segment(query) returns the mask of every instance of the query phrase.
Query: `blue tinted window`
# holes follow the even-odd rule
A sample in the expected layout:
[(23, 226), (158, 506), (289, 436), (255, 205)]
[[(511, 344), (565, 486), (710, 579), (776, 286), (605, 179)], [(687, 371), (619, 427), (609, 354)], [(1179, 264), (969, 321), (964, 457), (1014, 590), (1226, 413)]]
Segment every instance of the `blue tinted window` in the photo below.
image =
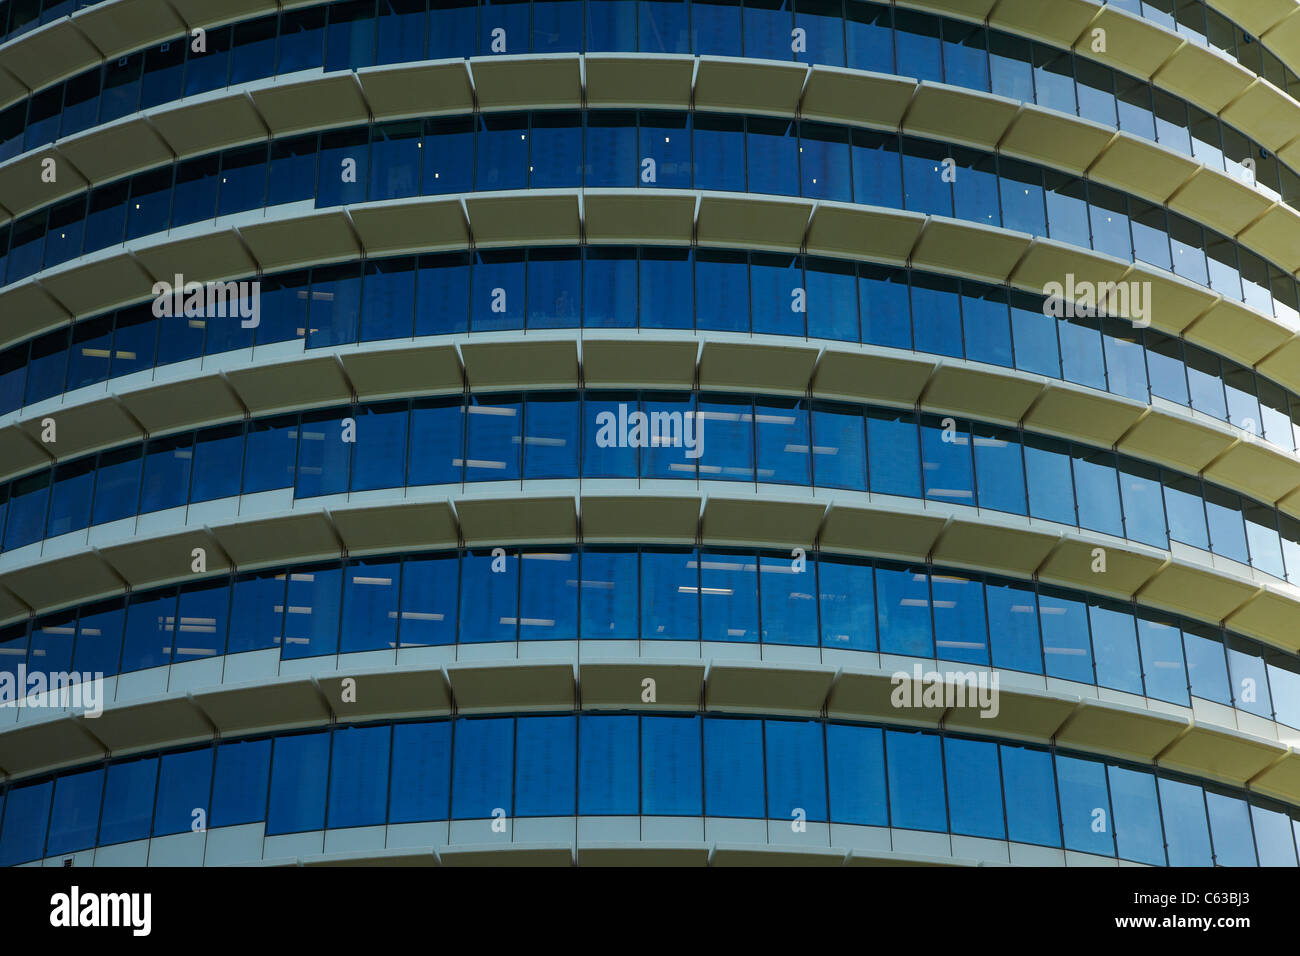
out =
[[(698, 446), (700, 475), (704, 478), (718, 480), (754, 481), (754, 424), (750, 399), (732, 396), (715, 396), (706, 394), (700, 395), (697, 425), (701, 434), (708, 439)], [(657, 432), (660, 446), (673, 447), (683, 446), (686, 439), (684, 433), (679, 439), (676, 419), (670, 419), (667, 426), (655, 426), (656, 419), (651, 415), (652, 443)], [(683, 433), (688, 419), (682, 418)]]
[(1057, 801), (1056, 784), (1051, 754), (1026, 748), (1002, 745), (1000, 750), (1007, 823), (1007, 838), (1014, 842), (1056, 847), (1061, 846), (1061, 833)]
[(1184, 665), (1181, 632), (1176, 625), (1150, 619), (1143, 615), (1137, 619), (1137, 625), (1146, 695), (1174, 703), (1188, 705), (1188, 681)]
[(495, 556), (489, 551), (472, 551), (465, 554), (461, 562), (460, 601), (461, 614), (460, 642), (514, 641), (517, 637), (518, 572), (520, 560), (517, 553), (508, 553), (503, 556)]
[(196, 820), (200, 820), (207, 815), (212, 780), (213, 748), (207, 748), (164, 755), (160, 761), (157, 788), (157, 798), (153, 822), (153, 836), (160, 836), (191, 831)]
[(837, 823), (879, 826), (887, 826), (889, 822), (885, 775), (882, 731), (876, 728), (831, 723), (826, 726), (827, 769), (830, 819)]
[(985, 589), (993, 666), (1034, 673), (1042, 673), (1043, 664), (1038, 625), (1038, 608), (1034, 591), (1030, 588), (1014, 584), (997, 584), (989, 581)]
[(860, 407), (818, 401), (812, 405), (812, 452), (813, 480), (819, 486), (865, 491), (867, 486), (865, 427)]
[(1143, 694), (1142, 674), (1134, 628), (1134, 619), (1130, 607), (1110, 607), (1091, 604), (1089, 611), (1094, 649), (1096, 658), (1097, 682), (1102, 685), (1136, 694)]
[(79, 672), (99, 673), (110, 675), (118, 672), (121, 652), (125, 613), (125, 602), (120, 599), (81, 609), (78, 622), (73, 670)]
[(466, 330), (468, 321), (470, 264), (468, 252), (420, 256), (417, 278), (417, 305), (415, 327), (415, 335), (441, 334)]
[(1160, 807), (1168, 850), (1168, 862), (1170, 866), (1213, 866), (1204, 796), (1200, 786), (1162, 778), (1158, 782)]
[(1256, 866), (1257, 862), (1248, 806), (1244, 800), (1207, 790), (1205, 796), (1213, 843), (1216, 866)]
[(463, 442), (466, 414), (460, 398), (416, 401), (412, 406), (409, 438), (410, 458), (407, 483), (413, 486), (441, 484), (461, 481), (463, 468)]
[(949, 738), (944, 741), (944, 760), (952, 833), (995, 839), (1006, 839), (1003, 817), (1002, 790), (999, 771), (998, 747), (996, 743)]
[(143, 839), (149, 836), (154, 806), (155, 788), (159, 762), (157, 757), (112, 764), (108, 768), (105, 783), (102, 814), (99, 824), (98, 844), (106, 845)]
[[(922, 472), (926, 498), (970, 506), (976, 504), (972, 460), (971, 437), (965, 424), (946, 428), (943, 420), (927, 416), (922, 418), (921, 433)], [(873, 455), (873, 477), (881, 459)]]
[[(527, 267), (528, 301), (527, 328), (572, 328), (580, 326), (583, 306), (582, 268), (578, 248), (560, 248), (554, 249), (530, 250)], [(627, 303), (622, 303), (626, 316)], [(613, 318), (612, 305), (608, 317)], [(635, 312), (630, 316), (635, 322)]]
[(757, 481), (806, 485), (810, 482), (809, 428), (808, 402), (789, 399), (757, 397), (754, 426), (757, 448)]
[(749, 331), (749, 296), (748, 267), (744, 253), (721, 251), (699, 250), (696, 255), (696, 310), (697, 324), (700, 329), (713, 329), (729, 331)]
[(930, 605), (929, 575), (920, 569), (898, 569), (878, 567), (876, 571), (876, 606), (881, 652), (918, 657), (934, 657), (934, 649)]
[(293, 613), (285, 613), (283, 657), (287, 659), (336, 654), (338, 650), (342, 569), (336, 565), (331, 567), (313, 567), (301, 568), (288, 575), (286, 607), (296, 609)]
[(512, 777), (514, 742), (514, 720), (510, 718), (462, 719), (456, 723), (452, 797), (452, 815), (454, 819), (487, 819), (493, 817), (496, 811), (504, 810), (506, 816), (510, 816), (512, 804)]
[(579, 594), (578, 587), (578, 554), (571, 551), (527, 552), (520, 556), (520, 605), (519, 640), (572, 640), (578, 638), (577, 623)]
[(390, 798), (387, 818), (391, 824), (447, 819), (449, 804), (452, 726), (450, 721), (394, 725), (393, 729)]
[(1060, 805), (1066, 849), (1114, 857), (1115, 851), (1105, 765), (1098, 762), (1059, 755), (1056, 760), (1057, 772), (1060, 790)]
[(702, 814), (701, 767), (701, 718), (697, 716), (681, 717), (641, 717), (641, 773), (642, 813), (646, 815), (676, 815), (697, 816)]
[(706, 717), (703, 721), (703, 735), (705, 778), (705, 812), (708, 816), (723, 817), (764, 818), (763, 725), (761, 721)]
[[(686, 304), (694, 301), (693, 275), (690, 251), (685, 249), (646, 248), (642, 250), (639, 266), (639, 321), (642, 328), (693, 328), (694, 316)], [(743, 268), (740, 275), (743, 284)]]
[(436, 645), (456, 643), (459, 559), (455, 556), (409, 557), (403, 563), (399, 638), (402, 646)]
[(344, 579), (343, 611), (340, 649), (343, 653), (371, 650), (387, 650), (397, 646), (400, 564), (395, 561), (372, 560), (358, 560), (346, 568)]
[(579, 726), (578, 811), (579, 815), (631, 815), (637, 813), (638, 763), (638, 718), (634, 716), (603, 716), (582, 715)]
[(1019, 514), (1027, 514), (1027, 502), (1022, 447), (1019, 436), (1012, 431), (978, 423), (972, 423), (971, 432), (979, 507)]
[(385, 822), (388, 792), (388, 773), (390, 750), (390, 728), (386, 726), (339, 728), (334, 731), (329, 777), (328, 827), (341, 827), (381, 825)]
[(13, 788), (8, 793), (4, 808), (5, 812), (3, 829), (0, 833), (0, 865), (8, 866), (37, 859), (42, 855), (48, 825), (53, 781)]
[(1258, 851), (1259, 865), (1274, 867), (1293, 867), (1297, 866), (1296, 849), (1292, 832), (1291, 821), (1286, 814), (1275, 810), (1271, 810), (1252, 804), (1251, 809), (1255, 840)]
[(700, 558), (700, 585), (701, 631), (703, 640), (742, 642), (757, 642), (758, 636), (757, 578), (753, 553), (702, 552)]
[(560, 716), (520, 717), (517, 722), (515, 756), (515, 815), (520, 817), (541, 816), (572, 816), (575, 808), (576, 754), (575, 738), (577, 719), (571, 715)]
[(326, 791), (330, 753), (330, 736), (329, 731), (276, 738), (274, 744), (266, 827), (267, 835), (317, 830), (325, 826)]
[(409, 414), (405, 403), (366, 405), (356, 411), (354, 436), (356, 449), (352, 464), (351, 489), (355, 491), (400, 487), (405, 481), (406, 447)]
[(934, 622), (936, 636), (935, 653), (941, 659), (987, 664), (989, 659), (988, 634), (983, 583), (953, 574), (936, 574), (932, 575)]
[(177, 613), (177, 634), (174, 663), (216, 656), (225, 653), (229, 613), (230, 591), (228, 581), (223, 578), (200, 584), (183, 586), (180, 591)]
[(49, 856), (78, 851), (94, 845), (96, 841), (104, 776), (103, 768), (62, 775), (55, 782), (51, 819), (45, 852)]
[(269, 419), (259, 419), (249, 423), (246, 441), (243, 488), (245, 494), (293, 486), (298, 428), (295, 416)]
[(175, 437), (151, 440), (146, 447), (141, 490), (140, 513), (146, 513), (184, 505), (187, 500), (190, 482), (190, 471), (193, 459), (192, 443), (194, 435), (187, 433)]
[(822, 558), (817, 563), (821, 639), (823, 647), (870, 651), (876, 648), (873, 572), (870, 563)]
[(891, 826), (907, 829), (943, 831), (948, 828), (944, 791), (944, 777), (939, 737), (918, 732), (886, 731), (886, 738), (891, 816)]
[(1090, 632), (1086, 607), (1082, 602), (1047, 591), (1041, 591), (1039, 595), (1039, 610), (1046, 675), (1091, 684), (1094, 680)]
[(1108, 767), (1111, 798), (1113, 803), (1115, 837), (1120, 858), (1155, 865), (1165, 865), (1165, 853), (1154, 777), (1150, 773), (1113, 767)]
[(223, 743), (217, 749), (217, 765), (213, 775), (212, 794), (212, 816), (207, 823), (214, 827), (256, 822), (266, 817), (266, 781), (270, 772), (270, 740), (245, 740), (238, 743)]
[(346, 440), (351, 409), (344, 411), (313, 412), (304, 415), (298, 433), (298, 459), (297, 463), (295, 497), (304, 498), (345, 492), (348, 487), (349, 464), (355, 442)]
[(192, 465), (193, 475), (190, 502), (199, 502), (239, 495), (244, 447), (244, 429), (242, 424), (208, 429), (198, 432), (194, 446)]
[(415, 261), (411, 257), (379, 260), (367, 264), (363, 284), (360, 327), (360, 341), (368, 341), (408, 337), (412, 332), (412, 324), (415, 305)]
[(921, 473), (917, 427), (912, 413), (872, 410), (867, 413), (868, 454), (870, 465), (870, 489), (873, 494), (889, 494), (917, 498), (921, 497)]
[(764, 740), (768, 803), (767, 817), (774, 820), (801, 820), (821, 822), (827, 820), (827, 802), (823, 729), (819, 721), (765, 720)]
[(1054, 440), (1025, 435), (1023, 440), (1030, 516), (1072, 525), (1076, 522), (1072, 489), (1071, 462), (1066, 444)]
[(176, 591), (168, 590), (134, 595), (129, 599), (121, 665), (121, 671), (126, 672), (170, 664), (175, 635)]
[(581, 559), (580, 605), (581, 615), (581, 638), (586, 639), (608, 639), (633, 640), (638, 637), (638, 603), (635, 599), (639, 581), (637, 554), (615, 551), (585, 550)]
[(802, 566), (788, 555), (779, 554), (759, 557), (762, 639), (766, 643), (816, 646), (818, 642), (816, 568), (810, 564)]
[(230, 633), (228, 653), (281, 647), (286, 587), (286, 575), (274, 572), (260, 572), (238, 576), (233, 583), (230, 616)]

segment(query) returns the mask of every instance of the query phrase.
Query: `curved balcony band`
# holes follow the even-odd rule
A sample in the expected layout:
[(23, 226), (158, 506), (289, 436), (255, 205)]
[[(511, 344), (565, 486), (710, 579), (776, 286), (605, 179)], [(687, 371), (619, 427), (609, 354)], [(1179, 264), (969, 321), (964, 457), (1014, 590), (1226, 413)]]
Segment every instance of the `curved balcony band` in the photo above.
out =
[[(567, 0), (501, 5), (436, 5), (428, 13), (422, 0), (321, 4), (209, 29), (202, 52), (195, 51), (188, 35), (179, 34), (158, 46), (126, 55), (43, 89), (0, 112), (0, 160), (155, 106), (270, 77), (495, 54), (629, 52), (731, 56), (816, 64), (902, 75), (995, 94), (1076, 115), (1163, 145), (1258, 186), (1294, 206), (1300, 194), (1295, 156), (1280, 163), (1276, 153), (1296, 139), (1273, 126), (1262, 144), (1211, 113), (1142, 79), (1098, 62), (1086, 41), (1075, 52), (1010, 33), (918, 10), (873, 3), (818, 0), (736, 3), (641, 2), (588, 0)], [(1110, 21), (1124, 16), (1108, 9), (1103, 27), (1172, 55), (1180, 42), (1167, 31)], [(1294, 76), (1278, 76), (1282, 64), (1272, 61), (1273, 86), (1258, 94), (1275, 111), (1297, 110)], [(1255, 107), (1248, 114), (1251, 127), (1268, 119)], [(1191, 19), (1179, 31), (1196, 38)]]
[[(30, 408), (33, 415), (43, 415), (48, 400), (86, 387), (199, 358), (298, 340), (310, 349), (414, 337), (434, 344), (437, 336), (519, 329), (672, 329), (797, 336), (961, 358), (1100, 389), (1142, 403), (1161, 399), (1223, 421), (1286, 452), (1300, 451), (1300, 398), (1262, 375), (1182, 339), (1112, 317), (1049, 317), (1043, 296), (914, 269), (801, 255), (676, 247), (588, 245), (376, 258), (261, 276), (258, 325), (244, 329), (241, 318), (157, 318), (151, 302), (84, 320), (0, 352), (0, 415)], [(506, 290), (505, 309), (499, 313), (483, 307), (495, 288)], [(803, 311), (792, 311), (790, 295), (803, 290)]]
[[(0, 864), (10, 865), (116, 846), (93, 861), (162, 864), (170, 857), (210, 863), (317, 854), (336, 848), (498, 843), (613, 838), (639, 842), (652, 834), (684, 841), (723, 840), (880, 848), (882, 837), (951, 855), (958, 837), (981, 856), (1006, 862), (1014, 848), (983, 841), (1021, 843), (1019, 862), (1070, 863), (1098, 856), (1157, 866), (1296, 866), (1300, 814), (1256, 796), (1170, 774), (1058, 750), (948, 733), (827, 720), (796, 720), (773, 717), (582, 712), (370, 723), (223, 740), (204, 746), (138, 755), (7, 787), (1, 795)], [(209, 829), (193, 832), (199, 812)]]
[[(3, 526), (3, 568), (19, 566), (43, 550), (43, 541), (194, 504), (292, 488), (287, 505), (314, 497), (391, 489), (500, 481), (626, 478), (741, 482), (836, 489), (959, 505), (1036, 518), (1166, 550), (1186, 547), (1300, 586), (1300, 520), (1210, 483), (1103, 449), (986, 423), (891, 408), (777, 397), (665, 391), (487, 393), (335, 407), (181, 432), (54, 465), (0, 485), (0, 522)], [(649, 420), (658, 413), (675, 431), (662, 447), (632, 445), (637, 411)]]
[(349, 128), (231, 149), (152, 170), (82, 193), (24, 217), (0, 232), (0, 262), (9, 284), (102, 250), (231, 215), (307, 202), (317, 209), (407, 198), (503, 190), (581, 188), (707, 189), (860, 204), (955, 218), (1064, 242), (1127, 262), (1146, 263), (1277, 319), (1290, 330), (1300, 326), (1300, 295), (1294, 275), (1242, 245), (1174, 211), (1106, 186), (1036, 164), (919, 138), (806, 121), (705, 113), (592, 110), (473, 115)]
[[(495, 643), (519, 658), (556, 656), (547, 642), (581, 642), (580, 658), (598, 658), (618, 644), (641, 641), (641, 653), (683, 658), (747, 645), (764, 659), (855, 665), (885, 654), (894, 668), (996, 668), (1009, 688), (1015, 672), (1045, 678), (1047, 688), (1160, 711), (1159, 701), (1190, 709), (1199, 723), (1219, 725), (1274, 741), (1300, 743), (1300, 659), (1224, 629), (1073, 590), (965, 571), (807, 551), (800, 566), (788, 551), (606, 545), (580, 547), (509, 547), (498, 571), (490, 548), (371, 556), (225, 575), (165, 588), (146, 589), (0, 628), (0, 668), (18, 684), (23, 674), (70, 674), (73, 684), (91, 674), (120, 678), (106, 690), (107, 705), (146, 700), (204, 686), (296, 672), (294, 664), (329, 664), (336, 655), (342, 672), (360, 663), (410, 665), (418, 648), (441, 648), (473, 661), (476, 646)], [(24, 713), (10, 711), (5, 730), (29, 726)], [(19, 758), (0, 748), (0, 765), (17, 770)]]

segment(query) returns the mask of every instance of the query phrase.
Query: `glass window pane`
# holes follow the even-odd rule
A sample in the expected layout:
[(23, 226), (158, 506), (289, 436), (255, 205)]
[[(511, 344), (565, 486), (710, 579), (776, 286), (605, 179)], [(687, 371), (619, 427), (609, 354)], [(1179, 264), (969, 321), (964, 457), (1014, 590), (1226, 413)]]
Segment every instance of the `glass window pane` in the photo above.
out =
[(552, 816), (572, 816), (575, 811), (576, 764), (577, 756), (576, 732), (577, 718), (571, 715), (518, 718), (516, 732), (514, 814), (519, 817)]
[(386, 818), (391, 727), (386, 726), (371, 727), (344, 727), (334, 730), (329, 772), (328, 828), (383, 825)]
[(434, 721), (408, 724), (398, 724), (393, 727), (390, 796), (387, 821), (391, 824), (447, 819), (449, 810), (452, 745), (452, 721)]
[(937, 831), (942, 832), (948, 829), (940, 738), (932, 734), (891, 730), (885, 732), (887, 752), (891, 825), (898, 828)]
[(326, 796), (330, 751), (330, 732), (324, 732), (277, 737), (274, 744), (266, 825), (267, 835), (319, 830), (325, 826)]

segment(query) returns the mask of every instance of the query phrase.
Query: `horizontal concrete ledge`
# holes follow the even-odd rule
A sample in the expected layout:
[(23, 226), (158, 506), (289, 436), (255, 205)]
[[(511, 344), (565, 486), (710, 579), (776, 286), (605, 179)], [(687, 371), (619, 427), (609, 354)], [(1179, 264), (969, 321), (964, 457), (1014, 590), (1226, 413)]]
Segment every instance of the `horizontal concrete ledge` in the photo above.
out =
[(1040, 293), (1046, 285), (1073, 273), (1077, 283), (1150, 282), (1152, 326), (1237, 360), (1300, 393), (1300, 337), (1277, 321), (1163, 271), (1118, 260), (1063, 243), (973, 223), (877, 207), (750, 194), (683, 190), (593, 189), (547, 189), (384, 201), (318, 210), (286, 205), (266, 220), (259, 211), (180, 230), (178, 235), (148, 238), (39, 273), (0, 292), (0, 309), (6, 316), (3, 337), (8, 344), (66, 324), (73, 318), (149, 300), (154, 284), (184, 273), (188, 281), (225, 281), (314, 264), (425, 251), (552, 244), (643, 243), (762, 249), (904, 265)]
[[(481, 660), (375, 667), (375, 652), (290, 662), (292, 672), (257, 680), (196, 686), (184, 692), (110, 702), (96, 718), (69, 709), (31, 708), (0, 734), (0, 767), (12, 779), (104, 758), (229, 736), (345, 722), (458, 714), (571, 712), (581, 710), (787, 715), (873, 722), (908, 728), (939, 728), (1116, 757), (1249, 789), (1300, 806), (1300, 753), (1291, 745), (1231, 728), (1197, 722), (1190, 710), (1126, 695), (1136, 705), (1049, 688), (1040, 677), (960, 664), (914, 661), (925, 669), (1000, 676), (996, 714), (958, 692), (949, 678), (944, 698), (961, 706), (897, 703), (898, 673), (911, 673), (907, 659), (861, 654), (885, 666), (767, 661), (719, 656), (686, 659), (642, 641), (640, 657), (585, 658), (571, 641), (571, 657)], [(654, 680), (655, 701), (644, 702), (645, 679)]]
[[(257, 81), (147, 111), (151, 117), (164, 117), (182, 110), (212, 110), (211, 123), (157, 123), (184, 129), (172, 150), (181, 157), (195, 151), (194, 137), (230, 146), (253, 133), (252, 118), (259, 113), (264, 128), (275, 132), (348, 122), (343, 116), (383, 119), (437, 109), (514, 108), (524, 105), (671, 106), (754, 111), (855, 121), (919, 132), (936, 128), (959, 141), (999, 144), (1009, 125), (1023, 125), (1023, 134), (1003, 144), (1014, 152), (1018, 141), (1037, 154), (1046, 149), (1071, 169), (1107, 148), (1112, 132), (1085, 121), (986, 94), (925, 82), (930, 91), (912, 101), (918, 85), (914, 79), (796, 63), (706, 56), (592, 53), (485, 56), (364, 68), (355, 75), (310, 73)], [(1039, 39), (1146, 79), (1220, 116), (1294, 166), (1300, 153), (1300, 102), (1223, 55), (1122, 10), (1084, 0), (1057, 0), (1048, 8), (1034, 0), (911, 0), (907, 5), (987, 22), (992, 27)], [(162, 0), (120, 0), (79, 11), (0, 46), (0, 103), (6, 103), (109, 59), (200, 26), (208, 27), (278, 9), (262, 0), (189, 0), (174, 5)], [(1266, 40), (1282, 56), (1300, 53), (1300, 29), (1291, 17), (1268, 23)], [(101, 131), (64, 138), (97, 175), (109, 152), (96, 156), (84, 146)], [(1092, 29), (1106, 29), (1107, 52), (1092, 51)], [(293, 90), (313, 74), (322, 78), (319, 90)], [(1188, 177), (1152, 184), (1166, 190)], [(1048, 130), (1075, 134), (1037, 139)], [(438, 89), (432, 101), (414, 90)], [(9, 193), (0, 187), (0, 202), (8, 206)]]
[[(1046, 521), (939, 502), (855, 492), (704, 481), (601, 479), (581, 481), (484, 482), (293, 501), (285, 491), (208, 504), (191, 518), (177, 508), (172, 526), (155, 516), (146, 535), (127, 520), (0, 555), (0, 623), (142, 588), (192, 580), (191, 550), (204, 547), (210, 574), (357, 555), (454, 547), (597, 542), (682, 543), (753, 547), (818, 547), (833, 553), (873, 555), (1032, 579), (1138, 603), (1227, 627), (1292, 652), (1300, 650), (1300, 633), (1294, 625), (1300, 606), (1300, 588), (1241, 565), (1178, 544), (1170, 551)], [(1108, 556), (1104, 574), (1092, 571), (1098, 547)]]
[(490, 844), (325, 854), (268, 862), (264, 865), (293, 866), (410, 866), (563, 867), (570, 866), (619, 867), (739, 867), (876, 866), (965, 866), (998, 865), (974, 858), (946, 857), (878, 850), (784, 846), (777, 844), (679, 844), (648, 842), (644, 843), (546, 844)]
[[(13, 218), (96, 185), (182, 158), (298, 132), (414, 116), (550, 107), (654, 107), (799, 116), (850, 125), (891, 130), (1002, 153), (1068, 170), (1172, 208), (1240, 241), (1290, 273), (1300, 269), (1300, 250), (1293, 239), (1300, 228), (1300, 212), (1243, 182), (1160, 145), (1075, 116), (981, 92), (925, 81), (839, 68), (736, 58), (635, 54), (550, 54), (531, 56), (492, 56), (365, 68), (355, 73), (314, 71), (257, 81), (167, 104), (74, 134), (0, 163), (0, 212)], [(1300, 105), (1261, 79), (1231, 105), (1235, 125), (1283, 128), (1290, 138), (1300, 129)], [(60, 173), (57, 183), (42, 183), (43, 162), (53, 158)], [(1264, 139), (1271, 149), (1282, 149), (1277, 131)], [(649, 76), (663, 80), (662, 87), (646, 83)]]
[[(1011, 426), (1109, 448), (1221, 484), (1300, 517), (1300, 458), (1226, 423), (1159, 399), (1150, 407), (1118, 395), (1036, 375), (964, 360), (902, 350), (781, 336), (717, 332), (601, 332), (566, 330), (423, 337), (308, 351), (299, 342), (242, 350), (165, 366), (76, 390), (0, 418), (0, 479), (105, 449), (177, 431), (298, 409), (411, 396), (526, 388), (633, 387), (736, 390), (871, 402)], [(50, 416), (58, 423), (58, 443), (48, 445), (39, 439)]]

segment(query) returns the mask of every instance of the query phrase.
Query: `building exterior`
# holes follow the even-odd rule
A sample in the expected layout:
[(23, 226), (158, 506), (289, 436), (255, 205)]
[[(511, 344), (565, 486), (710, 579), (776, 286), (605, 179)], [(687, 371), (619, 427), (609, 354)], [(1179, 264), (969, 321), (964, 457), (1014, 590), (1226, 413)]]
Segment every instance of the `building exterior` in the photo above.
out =
[(593, 864), (1296, 865), (1300, 815), (1300, 10), (1286, 0), (898, 0), (381, 0), (280, 4), (257, 0), (7, 0), (0, 14), (0, 703), (0, 865)]

